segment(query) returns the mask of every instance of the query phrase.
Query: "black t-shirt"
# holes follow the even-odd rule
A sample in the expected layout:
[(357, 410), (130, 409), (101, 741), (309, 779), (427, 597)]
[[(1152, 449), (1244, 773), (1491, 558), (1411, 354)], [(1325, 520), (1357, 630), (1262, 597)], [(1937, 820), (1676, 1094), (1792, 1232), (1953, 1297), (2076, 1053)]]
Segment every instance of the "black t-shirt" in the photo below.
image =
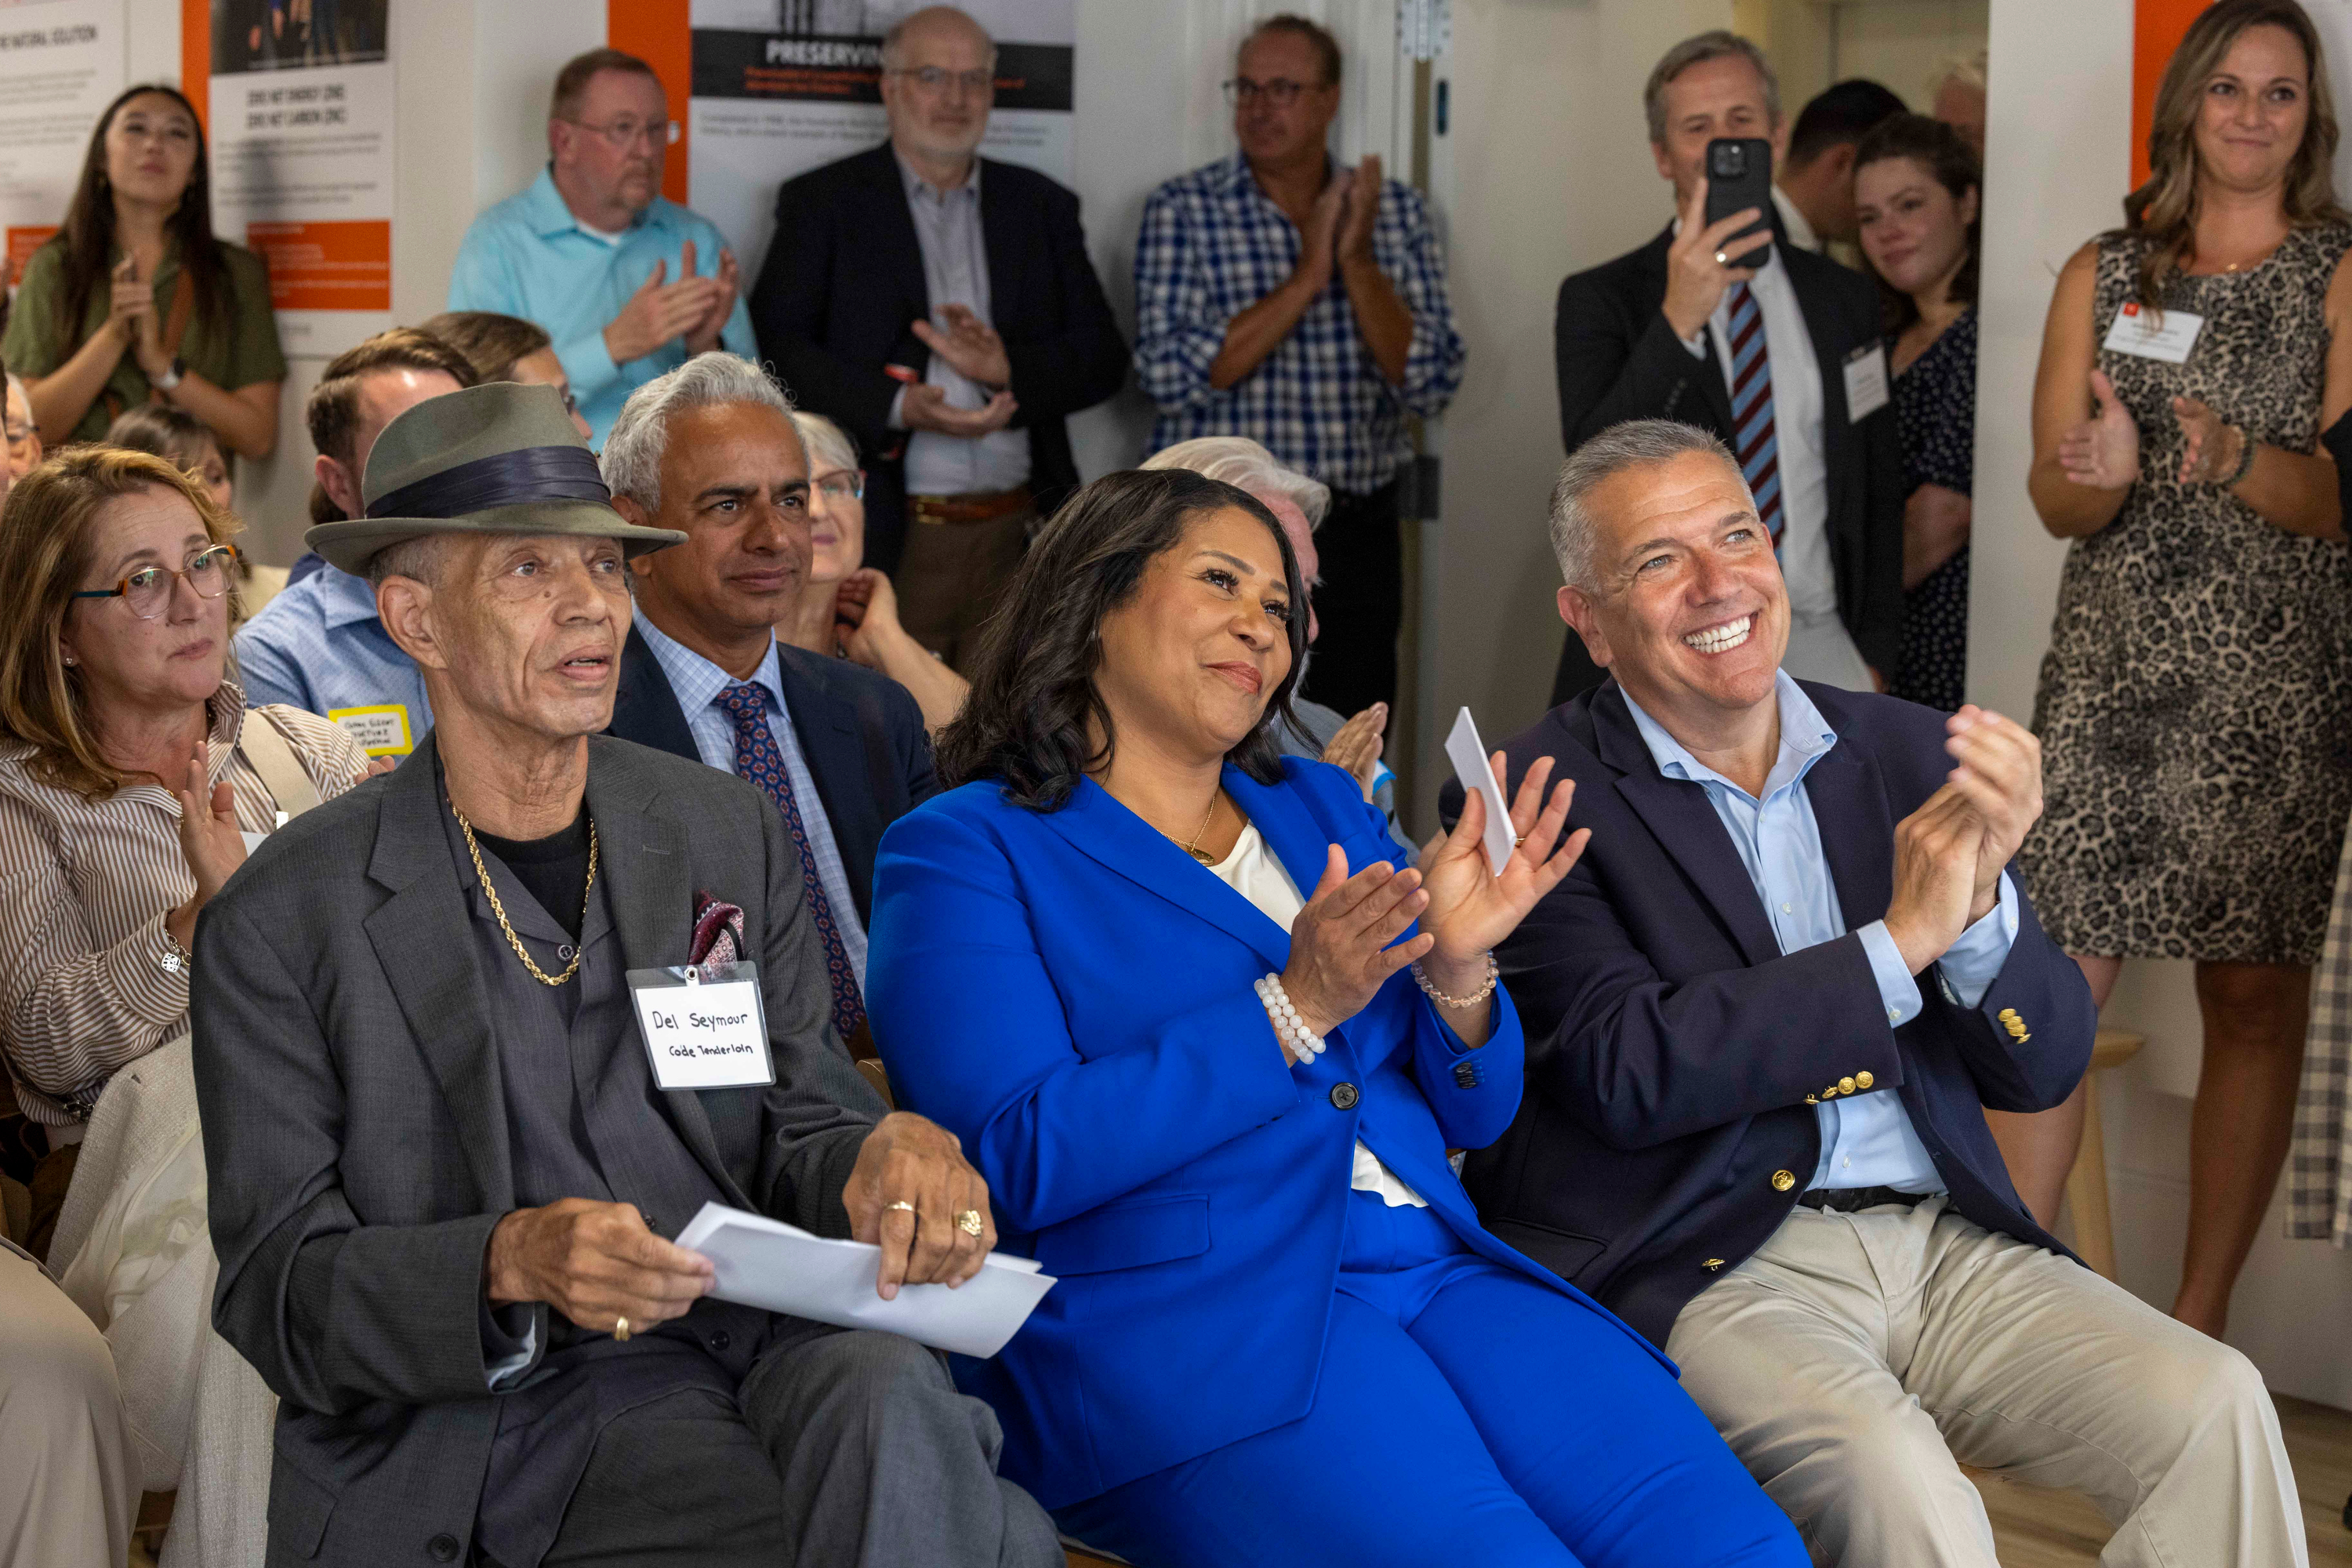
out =
[(476, 828), (475, 836), (483, 851), (499, 858), (576, 943), (581, 936), (587, 892), (590, 853), (589, 822), (584, 805), (571, 826), (543, 838), (523, 841), (502, 838)]

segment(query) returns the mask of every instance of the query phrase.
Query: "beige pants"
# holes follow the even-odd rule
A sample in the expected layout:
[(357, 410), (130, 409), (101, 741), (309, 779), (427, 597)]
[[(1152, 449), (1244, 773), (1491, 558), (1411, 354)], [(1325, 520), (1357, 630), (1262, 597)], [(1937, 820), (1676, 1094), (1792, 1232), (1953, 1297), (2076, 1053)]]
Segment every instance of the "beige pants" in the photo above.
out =
[(126, 1559), (139, 1495), (128, 1426), (109, 1348), (96, 1328), (26, 1255), (0, 1241), (0, 1568), (118, 1568)]
[(2298, 1568), (2308, 1561), (2299, 1506), (2275, 1411), (2256, 1371), (2241, 1353), (2168, 1318), (2084, 1267), (1969, 1223), (1937, 1200), (1843, 1215), (1799, 1208), (1758, 1254), (1693, 1300), (1678, 1316), (1665, 1350), (1682, 1366), (1683, 1383), (1758, 1480), (1795, 1521), (1817, 1563), (1843, 1568), (1998, 1568), (1992, 1532), (1978, 1493), (1957, 1462), (2088, 1495), (2117, 1527), (2100, 1561), (2110, 1568)]
[(914, 638), (960, 674), (969, 677), (982, 626), (996, 607), (1024, 559), (1028, 532), (1037, 521), (1034, 510), (1026, 510), (987, 522), (927, 523), (909, 517), (899, 566), (894, 581), (902, 627)]

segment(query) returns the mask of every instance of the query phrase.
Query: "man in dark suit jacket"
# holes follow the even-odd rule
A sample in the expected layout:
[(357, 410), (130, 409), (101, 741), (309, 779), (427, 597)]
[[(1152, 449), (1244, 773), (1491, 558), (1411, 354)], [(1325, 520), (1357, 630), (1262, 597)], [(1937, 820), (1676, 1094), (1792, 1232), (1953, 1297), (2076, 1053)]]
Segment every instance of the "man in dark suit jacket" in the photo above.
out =
[(893, 575), (906, 629), (961, 669), (976, 631), (1020, 560), (1026, 535), (1079, 482), (1064, 420), (1113, 395), (1124, 380), (1128, 351), (1086, 251), (1076, 195), (1036, 172), (976, 156), (992, 101), (995, 47), (974, 22), (952, 7), (936, 6), (910, 15), (885, 37), (882, 92), (891, 131), (888, 144), (824, 166), (784, 184), (777, 196), (774, 236), (750, 301), (757, 340), (800, 405), (832, 417), (856, 438), (867, 462), (867, 563)]
[[(879, 1244), (878, 1290), (976, 1273), (991, 1236), (985, 1185), (935, 1124), (885, 1110), (830, 1027), (832, 989), (795, 844), (761, 792), (720, 773), (603, 737), (630, 609), (622, 552), (661, 549), (677, 535), (629, 526), (597, 500), (594, 461), (551, 388), (495, 384), (430, 400), (386, 428), (369, 469), (369, 501), (398, 490), (404, 515), (321, 524), (307, 540), (334, 564), (376, 582), (382, 619), (425, 674), (436, 725), (399, 769), (275, 834), (206, 908), (196, 939), (191, 1008), (218, 1280), (215, 1321), (278, 1394), (268, 1563), (586, 1562), (1059, 1563), (1052, 1524), (1030, 1499), (993, 1476), (993, 1415), (954, 1392), (937, 1356), (897, 1335), (830, 1327), (715, 1300), (710, 1261), (673, 1240), (707, 1203), (761, 1212), (823, 1235)], [(654, 1053), (633, 1002), (648, 972), (740, 961), (756, 965), (759, 1001), (737, 1070), (681, 1075), (675, 1052)], [(701, 986), (719, 1012), (723, 975)]]
[[(1879, 300), (1869, 280), (1822, 256), (1789, 245), (1776, 210), (1760, 213), (1769, 236), (1746, 233), (1753, 217), (1705, 223), (1706, 144), (1715, 138), (1763, 138), (1782, 154), (1787, 136), (1770, 67), (1754, 45), (1727, 32), (1711, 32), (1675, 46), (1651, 74), (1645, 99), (1654, 160), (1675, 191), (1678, 220), (1644, 247), (1562, 282), (1555, 315), (1556, 358), (1564, 449), (1571, 451), (1609, 426), (1633, 418), (1667, 418), (1712, 430), (1738, 452), (1781, 553), (1797, 619), (1791, 629), (1791, 673), (1864, 691), (1895, 666), (1900, 646), (1903, 485), (1898, 435), (1889, 408)], [(1600, 683), (1601, 672), (1573, 632), (1566, 637), (1551, 700), (1557, 704)], [(1769, 259), (1759, 268), (1751, 260), (1769, 238)]]
[(927, 729), (912, 694), (880, 673), (781, 644), (772, 629), (796, 602), (812, 563), (808, 458), (783, 398), (758, 367), (730, 355), (705, 354), (641, 387), (624, 406), (602, 451), (603, 471), (618, 510), (635, 521), (683, 533), (684, 545), (635, 562), (636, 616), (625, 649), (611, 733), (738, 773), (760, 784), (775, 802), (805, 860), (808, 893), (836, 992), (835, 1027), (860, 1055), (872, 1055), (862, 1000), (874, 858), (884, 828), (939, 789)]
[(1540, 756), (1578, 784), (1570, 823), (1593, 834), (1580, 863), (1496, 954), (1527, 1029), (1528, 1093), (1510, 1131), (1472, 1159), (1465, 1179), (1490, 1230), (1615, 1309), (1681, 1365), (1684, 1385), (1826, 1563), (1993, 1564), (1990, 1527), (1958, 1461), (2092, 1492), (2123, 1526), (2116, 1540), (2167, 1542), (2129, 1561), (2288, 1562), (2294, 1499), (2269, 1401), (2251, 1363), (2079, 1267), (2021, 1205), (1981, 1111), (2045, 1110), (2068, 1095), (2087, 1065), (2097, 1019), (2083, 975), (2037, 923), (2011, 860), (2041, 805), (2039, 747), (2021, 726), (1971, 707), (1952, 719), (1895, 700), (1794, 680), (1780, 666), (1791, 612), (1775, 557), (1731, 452), (1707, 432), (1660, 420), (1620, 425), (1571, 456), (1555, 490), (1551, 531), (1565, 579), (1560, 607), (1613, 678), (1507, 743), (1512, 784)]

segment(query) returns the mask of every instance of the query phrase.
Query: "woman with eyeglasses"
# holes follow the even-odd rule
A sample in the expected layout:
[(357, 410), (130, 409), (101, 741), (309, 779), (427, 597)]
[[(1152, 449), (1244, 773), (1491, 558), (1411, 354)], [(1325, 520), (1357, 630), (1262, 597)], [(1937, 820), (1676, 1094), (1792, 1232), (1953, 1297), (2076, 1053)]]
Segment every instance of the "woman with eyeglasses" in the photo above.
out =
[(158, 400), (184, 409), (212, 427), (226, 448), (249, 458), (266, 458), (274, 448), (286, 363), (278, 338), (266, 267), (255, 253), (222, 240), (213, 233), (203, 132), (192, 105), (178, 89), (160, 84), (131, 88), (99, 118), (61, 231), (29, 258), (5, 332), (5, 357), (26, 380), (40, 439), (47, 446), (100, 439), (112, 420), (131, 407)]
[(581, 413), (571, 383), (548, 332), (537, 324), (515, 316), (487, 310), (450, 310), (433, 316), (418, 330), (457, 350), (471, 364), (479, 384), (500, 382), (554, 386), (562, 398), (565, 411), (584, 439), (593, 436), (590, 425)]
[(288, 706), (247, 710), (241, 689), (225, 678), (236, 578), (232, 521), (177, 465), (149, 454), (82, 446), (51, 458), (13, 489), (0, 517), (0, 1047), (21, 1112), (41, 1129), (50, 1151), (35, 1171), (33, 1250), (42, 1254), (72, 1172), (83, 1129), (110, 1078), (186, 1030), (192, 948), (199, 912), (280, 817), (341, 793), (370, 771), (367, 757), (337, 724)]
[(811, 472), (812, 567), (792, 612), (776, 626), (780, 641), (818, 653), (845, 657), (897, 680), (915, 697), (928, 728), (935, 734), (961, 713), (971, 684), (908, 633), (899, 618), (896, 592), (887, 574), (862, 564), (865, 547), (864, 472), (859, 468), (855, 442), (837, 424), (822, 416), (795, 411), (793, 417), (806, 451)]

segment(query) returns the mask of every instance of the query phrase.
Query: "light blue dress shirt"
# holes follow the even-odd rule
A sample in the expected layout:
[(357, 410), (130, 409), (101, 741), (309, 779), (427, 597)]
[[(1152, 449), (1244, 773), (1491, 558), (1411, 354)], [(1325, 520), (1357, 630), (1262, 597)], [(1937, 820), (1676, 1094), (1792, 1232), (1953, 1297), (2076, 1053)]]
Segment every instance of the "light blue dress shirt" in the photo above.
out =
[[(751, 679), (766, 694), (770, 730), (781, 754), (810, 846), (810, 852), (861, 993), (866, 978), (867, 941), (824, 807), (801, 748), (784, 703), (776, 649), (772, 643)], [(736, 733), (733, 719), (717, 702), (722, 689), (738, 682), (729, 672), (662, 632), (640, 610), (635, 620), (665, 674), (685, 716), (701, 759), (709, 766), (734, 773)]]
[(233, 646), (248, 706), (286, 703), (340, 721), (371, 755), (404, 756), (433, 724), (421, 674), (413, 660), (396, 646), (378, 618), (374, 591), (364, 579), (325, 564), (281, 591), (234, 636)]
[[(650, 354), (616, 365), (602, 334), (658, 262), (667, 262), (669, 281), (679, 279), (683, 243), (694, 241), (698, 275), (716, 276), (724, 240), (715, 225), (658, 195), (615, 244), (580, 226), (544, 168), (530, 188), (482, 212), (468, 228), (454, 264), (447, 299), (448, 310), (496, 311), (531, 321), (549, 332), (591, 433), (592, 445), (600, 447), (626, 398), (635, 388), (681, 364), (687, 356), (682, 340), (675, 339)], [(720, 347), (756, 361), (758, 349), (740, 290), (720, 337)]]
[[(1780, 743), (1759, 799), (1699, 761), (1628, 695), (1625, 699), (1642, 737), (1664, 776), (1700, 783), (1742, 860), (1784, 954), (1837, 940), (1848, 931), (1803, 779), (1837, 742), (1838, 736), (1795, 680), (1783, 670), (1777, 679)], [(1822, 1154), (1807, 1188), (1887, 1187), (1925, 1194), (1947, 1190), (1896, 1092), (1890, 1088), (1818, 1104)], [(1974, 1008), (2004, 965), (2019, 924), (2016, 890), (2004, 871), (1996, 908), (1969, 928), (1935, 965), (1948, 1000)], [(1882, 919), (1856, 931), (1873, 969), (1890, 1029), (1908, 1024), (1923, 1008), (1919, 990)]]

